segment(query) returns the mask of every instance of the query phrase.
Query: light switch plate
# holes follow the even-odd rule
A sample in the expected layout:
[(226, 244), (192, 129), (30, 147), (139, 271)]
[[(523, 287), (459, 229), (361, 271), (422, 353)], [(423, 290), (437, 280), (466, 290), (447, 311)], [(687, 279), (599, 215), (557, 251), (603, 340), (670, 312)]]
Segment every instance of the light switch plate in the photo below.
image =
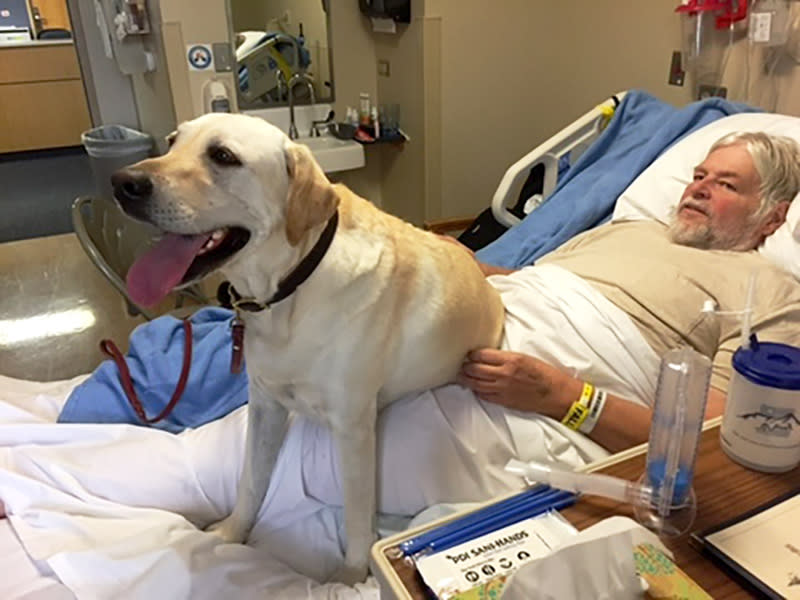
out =
[(390, 75), (390, 62), (387, 60), (377, 60), (378, 70), (378, 76), (389, 77)]
[(684, 86), (685, 72), (682, 66), (681, 51), (673, 51), (671, 60), (668, 81), (669, 85)]

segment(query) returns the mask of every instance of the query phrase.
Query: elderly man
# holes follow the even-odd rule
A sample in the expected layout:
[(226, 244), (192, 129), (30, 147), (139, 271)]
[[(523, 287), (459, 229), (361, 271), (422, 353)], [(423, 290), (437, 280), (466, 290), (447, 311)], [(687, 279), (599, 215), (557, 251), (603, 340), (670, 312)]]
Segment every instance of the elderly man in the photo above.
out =
[[(731, 358), (741, 334), (738, 318), (708, 316), (700, 310), (709, 299), (722, 311), (742, 310), (750, 273), (759, 272), (759, 289), (770, 290), (759, 297), (753, 315), (753, 330), (767, 340), (800, 345), (800, 286), (789, 276), (753, 251), (783, 223), (790, 203), (800, 188), (800, 155), (795, 141), (759, 133), (734, 133), (716, 141), (705, 160), (694, 169), (693, 181), (686, 188), (669, 229), (653, 222), (617, 223), (583, 233), (532, 266), (517, 272), (481, 265), (486, 275), (512, 274), (492, 279), (504, 295), (515, 288), (514, 277), (526, 278), (541, 265), (556, 266), (582, 278), (625, 314), (657, 356), (685, 344), (713, 359), (713, 370), (706, 417), (721, 415), (731, 370)], [(581, 393), (599, 394), (602, 413), (592, 422), (593, 428), (580, 430), (612, 452), (647, 440), (652, 411), (652, 397), (626, 398), (600, 390), (558, 367), (525, 353), (486, 349), (471, 353), (458, 380), (484, 400), (522, 411), (533, 411), (561, 422)]]

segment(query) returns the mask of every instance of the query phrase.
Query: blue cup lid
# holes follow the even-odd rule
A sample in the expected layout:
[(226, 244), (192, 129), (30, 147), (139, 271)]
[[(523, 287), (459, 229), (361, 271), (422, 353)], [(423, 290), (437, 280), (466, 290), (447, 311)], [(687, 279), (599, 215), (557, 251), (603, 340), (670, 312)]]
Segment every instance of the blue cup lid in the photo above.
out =
[(734, 354), (732, 361), (733, 367), (742, 375), (752, 382), (769, 387), (791, 390), (800, 390), (800, 348), (780, 343), (760, 342), (752, 334), (750, 348), (739, 347)]

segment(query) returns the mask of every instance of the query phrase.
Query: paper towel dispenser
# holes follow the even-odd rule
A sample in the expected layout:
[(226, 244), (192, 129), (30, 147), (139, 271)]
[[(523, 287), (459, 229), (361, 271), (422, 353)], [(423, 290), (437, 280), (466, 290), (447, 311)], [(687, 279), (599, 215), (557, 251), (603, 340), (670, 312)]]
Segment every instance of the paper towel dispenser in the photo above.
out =
[(397, 22), (406, 23), (410, 23), (411, 0), (359, 0), (359, 6), (362, 13), (370, 17), (377, 18), (390, 18)]

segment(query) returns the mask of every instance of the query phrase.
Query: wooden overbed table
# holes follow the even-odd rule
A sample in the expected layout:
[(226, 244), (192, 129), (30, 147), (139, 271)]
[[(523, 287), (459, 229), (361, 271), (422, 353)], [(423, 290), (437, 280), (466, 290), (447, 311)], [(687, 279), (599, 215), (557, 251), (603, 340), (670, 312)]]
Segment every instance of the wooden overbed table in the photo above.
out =
[[(707, 422), (701, 435), (694, 480), (694, 488), (698, 501), (697, 517), (691, 531), (701, 531), (718, 525), (800, 487), (800, 468), (781, 474), (762, 473), (745, 468), (727, 457), (720, 447), (719, 432), (721, 417)], [(676, 564), (715, 599), (746, 599), (758, 597), (755, 591), (690, 545), (688, 533), (677, 538), (664, 540), (666, 546), (673, 552)], [(381, 585), (382, 598), (413, 599), (427, 599), (420, 577), (409, 562), (396, 557), (398, 544), (426, 529), (423, 527), (378, 541), (373, 547), (371, 559), (374, 573)], [(560, 512), (580, 530), (613, 515), (634, 517), (631, 505), (596, 497), (584, 497), (573, 506)], [(642, 445), (615, 456), (590, 470), (631, 480), (637, 480), (644, 471), (647, 445)]]

